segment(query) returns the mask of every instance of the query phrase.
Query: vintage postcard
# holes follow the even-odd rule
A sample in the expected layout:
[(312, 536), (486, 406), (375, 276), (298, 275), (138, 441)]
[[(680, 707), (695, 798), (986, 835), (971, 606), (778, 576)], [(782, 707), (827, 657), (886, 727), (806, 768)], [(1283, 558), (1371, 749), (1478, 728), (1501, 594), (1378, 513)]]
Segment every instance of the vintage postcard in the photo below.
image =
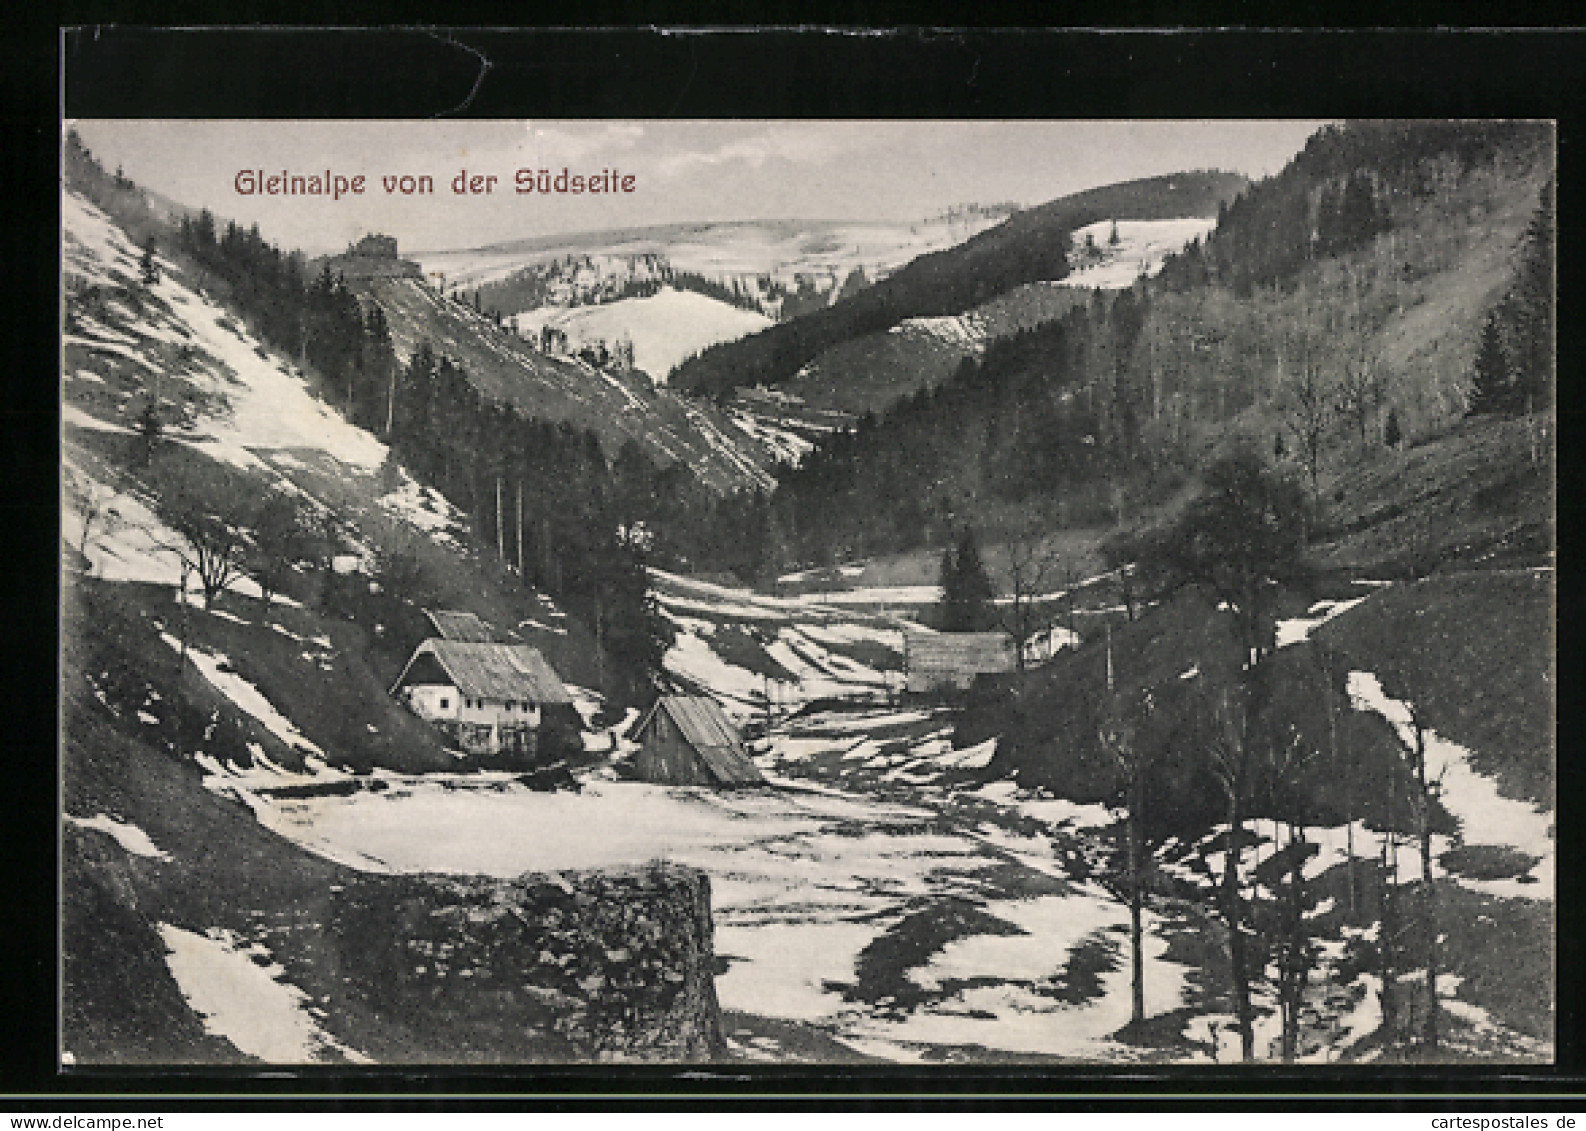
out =
[(1549, 121), (67, 120), (62, 124), (62, 1065), (707, 1065), (1545, 1065), (1555, 1061), (1554, 358), (1555, 134)]

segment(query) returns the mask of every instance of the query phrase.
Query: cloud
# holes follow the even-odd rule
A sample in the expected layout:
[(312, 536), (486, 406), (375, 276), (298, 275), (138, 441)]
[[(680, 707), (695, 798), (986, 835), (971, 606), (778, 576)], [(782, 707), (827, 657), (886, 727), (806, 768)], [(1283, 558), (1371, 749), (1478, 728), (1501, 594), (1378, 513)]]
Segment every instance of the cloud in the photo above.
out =
[(741, 162), (753, 169), (760, 169), (771, 157), (803, 165), (827, 160), (851, 145), (845, 131), (824, 124), (813, 128), (801, 126), (774, 126), (761, 133), (727, 142), (710, 151), (675, 152), (662, 159), (657, 169), (663, 177), (676, 177), (699, 167), (717, 167), (734, 162)]
[(645, 133), (641, 125), (607, 123), (596, 129), (570, 131), (566, 128), (538, 126), (531, 122), (526, 127), (527, 143), (537, 162), (575, 163), (596, 152), (626, 150), (632, 148)]

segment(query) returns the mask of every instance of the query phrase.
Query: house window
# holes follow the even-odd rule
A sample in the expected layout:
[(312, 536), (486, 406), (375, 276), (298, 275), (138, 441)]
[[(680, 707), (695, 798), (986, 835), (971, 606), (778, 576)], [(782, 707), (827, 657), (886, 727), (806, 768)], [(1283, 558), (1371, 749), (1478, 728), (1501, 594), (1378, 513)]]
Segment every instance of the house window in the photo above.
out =
[(448, 709), (450, 704), (448, 697), (443, 696), (438, 699), (438, 708), (442, 710)]

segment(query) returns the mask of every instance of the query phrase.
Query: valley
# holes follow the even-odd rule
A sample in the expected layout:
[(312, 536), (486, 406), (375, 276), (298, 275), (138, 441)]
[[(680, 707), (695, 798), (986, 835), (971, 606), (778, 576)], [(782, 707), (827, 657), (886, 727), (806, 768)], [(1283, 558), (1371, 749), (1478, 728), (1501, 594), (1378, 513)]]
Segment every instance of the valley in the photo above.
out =
[(624, 1063), (1038, 1065), (1551, 1063), (1557, 1014), (1556, 496), (1549, 311), (1551, 155), (1529, 134), (1368, 125), (1324, 129), (1278, 177), (1187, 173), (1102, 187), (1020, 211), (973, 210), (917, 225), (778, 221), (646, 228), (423, 254), (353, 277), (314, 269), (235, 225), (156, 215), (141, 192), (69, 142), (62, 245), (62, 1062), (69, 1065), (483, 1065)]

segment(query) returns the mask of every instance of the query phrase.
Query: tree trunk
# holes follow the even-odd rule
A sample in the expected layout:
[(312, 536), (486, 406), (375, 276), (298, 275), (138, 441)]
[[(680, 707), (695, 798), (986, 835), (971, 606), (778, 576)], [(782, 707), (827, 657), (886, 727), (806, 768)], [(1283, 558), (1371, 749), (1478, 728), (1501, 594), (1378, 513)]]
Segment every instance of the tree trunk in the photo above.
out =
[(1298, 1051), (1299, 1021), (1306, 975), (1304, 921), (1303, 854), (1293, 850), (1296, 844), (1304, 845), (1303, 827), (1291, 824), (1289, 841), (1290, 853), (1290, 869), (1286, 895), (1287, 936), (1281, 975), (1283, 1010), (1282, 1057), (1284, 1063), (1292, 1063)]
[(496, 537), (498, 548), (498, 561), (505, 562), (504, 541), (504, 533), (502, 487), (502, 481), (500, 476), (495, 476), (496, 517)]
[(1334, 772), (1342, 775), (1345, 791), (1346, 840), (1346, 880), (1350, 921), (1354, 921), (1357, 911), (1354, 840), (1353, 836), (1354, 814), (1354, 775), (1352, 766), (1340, 766), (1337, 720), (1337, 703), (1334, 691), (1332, 665), (1324, 660), (1323, 670), (1329, 727), (1329, 754)]
[(1383, 842), (1383, 867), (1384, 883), (1379, 931), (1379, 974), (1381, 981), (1380, 1002), (1383, 1021), (1382, 1029), (1392, 1041), (1397, 1022), (1396, 969), (1394, 946), (1397, 930), (1393, 881), (1396, 868), (1392, 861), (1396, 860), (1393, 844), (1393, 835), (1390, 829)]
[(1253, 1020), (1243, 924), (1242, 902), (1239, 890), (1239, 860), (1242, 852), (1238, 846), (1243, 830), (1243, 817), (1235, 800), (1229, 806), (1229, 843), (1225, 852), (1224, 887), (1224, 914), (1229, 930), (1229, 948), (1243, 1061), (1255, 1059)]
[(386, 417), (384, 435), (389, 438), (392, 431), (394, 419), (394, 403), (396, 388), (397, 367), (392, 363), (388, 385), (388, 407)]
[(1438, 962), (1438, 919), (1431, 858), (1431, 795), (1426, 776), (1426, 757), (1424, 732), (1419, 718), (1412, 716), (1416, 737), (1416, 753), (1418, 784), (1420, 793), (1418, 807), (1424, 915), (1424, 928), (1427, 934), (1426, 969), (1426, 1016), (1424, 1022), (1423, 1039), (1428, 1049), (1437, 1049), (1439, 1040), (1439, 1008), (1436, 986)]
[(1143, 917), (1143, 895), (1144, 881), (1140, 822), (1143, 805), (1142, 775), (1137, 767), (1136, 780), (1131, 789), (1130, 812), (1128, 826), (1129, 849), (1131, 942), (1132, 963), (1131, 980), (1132, 1002), (1131, 1021), (1136, 1024), (1143, 1023), (1145, 1016), (1144, 994)]

